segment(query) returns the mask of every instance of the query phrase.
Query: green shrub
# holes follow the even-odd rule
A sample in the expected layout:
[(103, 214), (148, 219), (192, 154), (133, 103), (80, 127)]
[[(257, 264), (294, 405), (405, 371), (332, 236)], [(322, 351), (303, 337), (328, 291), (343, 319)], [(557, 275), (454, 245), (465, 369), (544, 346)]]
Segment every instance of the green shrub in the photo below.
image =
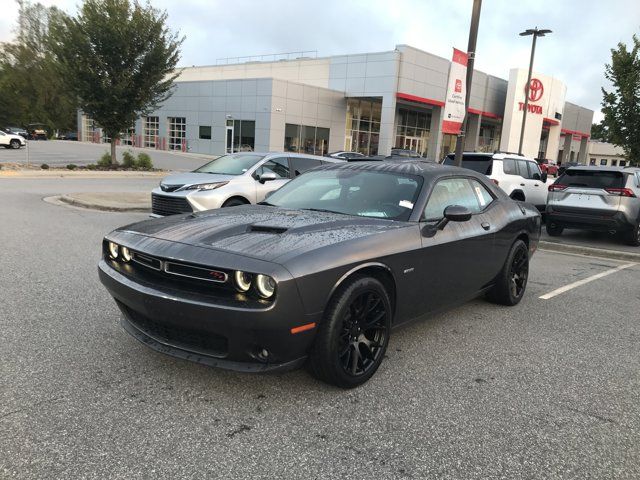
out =
[(122, 166), (125, 168), (134, 168), (136, 165), (136, 159), (132, 152), (131, 151), (127, 151), (123, 153), (122, 160)]
[(96, 170), (97, 166), (96, 164), (89, 164), (85, 167), (89, 170)]
[(43, 163), (40, 168), (44, 170), (48, 170), (50, 168), (48, 164), (44, 163)]
[(100, 167), (106, 168), (110, 168), (112, 166), (111, 161), (111, 156), (109, 152), (105, 152), (100, 158), (96, 164)]
[(143, 152), (138, 154), (138, 156), (136, 164), (137, 167), (144, 170), (149, 170), (153, 169), (153, 164), (150, 156)]
[(67, 169), (71, 170), (75, 170), (79, 167), (77, 165), (73, 164), (67, 164), (66, 167)]

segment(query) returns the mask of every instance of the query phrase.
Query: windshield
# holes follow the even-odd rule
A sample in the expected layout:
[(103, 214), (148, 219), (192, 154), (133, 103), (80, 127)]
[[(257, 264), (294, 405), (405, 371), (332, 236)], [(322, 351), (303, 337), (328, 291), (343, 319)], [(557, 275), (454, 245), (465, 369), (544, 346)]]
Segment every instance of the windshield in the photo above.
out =
[[(462, 161), (461, 167), (469, 169), (481, 174), (488, 175), (492, 174), (492, 157), (487, 155), (464, 155)], [(443, 162), (444, 165), (455, 165), (454, 156), (451, 154), (446, 156)]]
[(560, 176), (556, 182), (558, 184), (566, 185), (570, 187), (580, 187), (606, 189), (607, 188), (623, 188), (625, 183), (623, 173), (615, 171), (591, 170), (570, 169)]
[(232, 175), (242, 175), (257, 163), (264, 158), (264, 156), (255, 154), (245, 153), (224, 155), (194, 170), (195, 173), (206, 173)]
[(372, 217), (408, 221), (422, 184), (422, 177), (397, 173), (367, 170), (331, 169), (308, 172), (286, 184), (270, 196), (265, 203), (286, 208), (328, 211), (342, 214), (366, 217)]

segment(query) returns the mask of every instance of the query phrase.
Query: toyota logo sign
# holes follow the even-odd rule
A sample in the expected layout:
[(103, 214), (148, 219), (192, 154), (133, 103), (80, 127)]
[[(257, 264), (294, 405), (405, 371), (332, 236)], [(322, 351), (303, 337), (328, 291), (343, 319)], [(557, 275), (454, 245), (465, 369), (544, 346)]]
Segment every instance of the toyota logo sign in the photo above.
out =
[(544, 92), (544, 88), (542, 82), (536, 78), (532, 78), (529, 85), (529, 101), (535, 102), (541, 99)]

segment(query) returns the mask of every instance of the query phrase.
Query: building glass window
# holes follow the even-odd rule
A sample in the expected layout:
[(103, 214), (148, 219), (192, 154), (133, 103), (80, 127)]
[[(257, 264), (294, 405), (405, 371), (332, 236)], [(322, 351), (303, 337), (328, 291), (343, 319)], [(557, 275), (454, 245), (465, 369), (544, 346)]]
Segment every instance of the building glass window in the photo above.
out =
[(254, 151), (255, 145), (255, 120), (233, 120), (233, 152)]
[(318, 155), (324, 155), (328, 152), (328, 148), (330, 133), (330, 129), (321, 127), (309, 126), (304, 126), (292, 124), (285, 124), (284, 150), (289, 152), (304, 153)]
[(622, 167), (626, 167), (626, 163), (628, 163), (624, 160), (620, 160), (619, 162), (619, 166)]
[(443, 134), (442, 146), (441, 155), (443, 158), (450, 153), (455, 151), (457, 136), (453, 134)]
[(81, 132), (82, 136), (81, 140), (87, 142), (96, 142), (95, 136), (96, 130), (94, 120), (90, 117), (86, 115), (82, 115), (82, 123)]
[(212, 128), (211, 126), (199, 126), (199, 139), (200, 139), (211, 140)]
[(413, 150), (422, 156), (426, 156), (428, 147), (431, 121), (431, 112), (425, 112), (400, 108), (397, 114), (396, 125), (396, 134), (394, 148)]
[[(482, 152), (493, 152), (499, 149), (498, 147), (501, 131), (501, 125), (497, 123), (487, 122), (481, 120), (477, 151)], [(546, 137), (545, 139), (543, 153), (546, 148)], [(541, 151), (542, 149), (543, 143), (541, 139)]]
[(605, 159), (601, 159), (600, 162), (600, 166), (606, 166), (607, 164), (607, 160)]
[(159, 117), (154, 116), (152, 117), (145, 117), (144, 126), (144, 147), (151, 148), (156, 148), (158, 140), (159, 132)]
[(168, 130), (169, 144), (168, 146), (169, 150), (181, 150), (185, 149), (186, 145), (186, 118), (182, 117), (168, 117), (169, 126)]
[(617, 160), (613, 159), (611, 161), (611, 166), (615, 167), (616, 165), (617, 167)]
[(591, 166), (595, 166), (596, 164), (596, 158), (590, 158), (590, 164)]
[(375, 100), (370, 100), (348, 99), (345, 133), (345, 150), (350, 151), (355, 151), (369, 156), (378, 154), (379, 135), (380, 129), (382, 102)]

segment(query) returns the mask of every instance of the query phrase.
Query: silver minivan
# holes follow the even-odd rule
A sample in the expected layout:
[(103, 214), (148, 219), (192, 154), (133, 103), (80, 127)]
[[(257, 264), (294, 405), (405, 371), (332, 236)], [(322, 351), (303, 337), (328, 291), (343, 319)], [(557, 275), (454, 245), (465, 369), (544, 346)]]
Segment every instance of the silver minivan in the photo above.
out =
[(631, 245), (640, 246), (640, 168), (634, 168), (585, 166), (568, 168), (549, 188), (546, 212), (546, 231), (551, 236), (560, 236), (564, 228), (573, 228), (623, 234)]
[(161, 216), (255, 203), (262, 201), (269, 192), (276, 190), (291, 179), (310, 169), (325, 163), (341, 163), (345, 160), (294, 153), (268, 153), (242, 152), (222, 156), (201, 166), (192, 172), (169, 175), (162, 180), (159, 186), (152, 191), (152, 216)]

